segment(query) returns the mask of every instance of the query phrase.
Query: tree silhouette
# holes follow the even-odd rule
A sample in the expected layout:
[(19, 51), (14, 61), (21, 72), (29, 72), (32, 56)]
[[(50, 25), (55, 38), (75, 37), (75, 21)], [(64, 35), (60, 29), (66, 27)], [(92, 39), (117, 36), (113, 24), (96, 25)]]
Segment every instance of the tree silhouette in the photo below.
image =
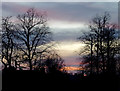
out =
[[(87, 67), (90, 67), (91, 71), (90, 73), (92, 73), (94, 67), (94, 72), (96, 72), (98, 74), (102, 72), (102, 73), (109, 72), (117, 72), (115, 71), (116, 67), (116, 60), (115, 56), (118, 54), (116, 53), (118, 50), (118, 43), (115, 41), (118, 41), (116, 34), (117, 33), (116, 30), (117, 32), (116, 25), (114, 24), (110, 24), (110, 14), (107, 12), (105, 12), (102, 16), (100, 15), (96, 15), (92, 20), (90, 25), (89, 26), (90, 31), (89, 33), (85, 33), (82, 37), (78, 38), (83, 41), (84, 41), (84, 42), (88, 48), (88, 56), (89, 57), (85, 56), (86, 60), (88, 60), (89, 60), (89, 66), (90, 65), (92, 65)], [(85, 61), (87, 62), (88, 62), (88, 61)]]
[(50, 73), (54, 73), (61, 70), (64, 66), (64, 61), (58, 54), (54, 53), (52, 53), (52, 54), (48, 56), (46, 62), (45, 60), (45, 65), (47, 69), (47, 72)]
[[(23, 62), (25, 62), (25, 61), (29, 63), (29, 69), (32, 70), (33, 68), (33, 61), (35, 61), (37, 57), (38, 53), (40, 56), (44, 51), (45, 53), (47, 49), (51, 47), (50, 45), (45, 48), (43, 47), (42, 49), (41, 47), (45, 45), (46, 43), (50, 42), (51, 32), (50, 33), (49, 28), (46, 24), (47, 21), (46, 16), (47, 15), (40, 13), (39, 13), (34, 9), (32, 8), (28, 10), (25, 14), (20, 15), (19, 14), (17, 18), (19, 22), (18, 23), (16, 26), (16, 30), (14, 34), (14, 35), (18, 42), (18, 47), (19, 51), (21, 51), (23, 55), (22, 58), (23, 56)], [(42, 46), (40, 47), (41, 49), (39, 51), (38, 46)]]
[(13, 54), (14, 50), (15, 44), (13, 40), (14, 36), (13, 35), (14, 29), (13, 31), (14, 27), (13, 29), (14, 26), (12, 22), (10, 21), (11, 17), (5, 17), (7, 18), (2, 18), (2, 60), (1, 60), (5, 67), (6, 69), (7, 67), (10, 68), (14, 65), (12, 63), (14, 55), (13, 56), (14, 52)]

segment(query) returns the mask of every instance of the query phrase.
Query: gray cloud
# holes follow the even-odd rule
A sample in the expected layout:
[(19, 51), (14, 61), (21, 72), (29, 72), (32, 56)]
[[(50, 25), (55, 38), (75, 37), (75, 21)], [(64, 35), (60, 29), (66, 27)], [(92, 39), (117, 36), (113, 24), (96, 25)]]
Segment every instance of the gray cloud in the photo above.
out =
[(48, 16), (52, 21), (52, 19), (56, 20), (60, 20), (76, 22), (88, 22), (89, 19), (93, 16), (98, 13), (102, 13), (106, 11), (109, 11), (113, 19), (111, 20), (116, 21), (117, 19), (117, 11), (118, 7), (117, 2), (78, 2), (80, 3), (72, 2), (66, 2), (60, 3), (62, 2), (57, 3), (49, 2), (50, 3), (46, 2), (47, 3), (39, 2), (40, 3), (33, 2), (29, 3), (29, 2), (24, 3), (26, 2), (21, 2), (17, 3), (3, 3), (2, 5), (3, 13), (4, 15), (9, 13), (13, 14), (17, 15), (15, 14), (21, 13), (17, 11), (20, 11), (20, 9), (33, 7), (38, 9), (39, 10), (43, 10), (48, 12)]
[[(76, 29), (56, 29), (52, 30), (53, 32), (53, 38), (55, 41), (74, 41), (72, 40), (76, 41), (79, 36), (83, 34), (82, 33), (86, 30)], [(57, 32), (54, 32), (55, 31), (57, 30)]]

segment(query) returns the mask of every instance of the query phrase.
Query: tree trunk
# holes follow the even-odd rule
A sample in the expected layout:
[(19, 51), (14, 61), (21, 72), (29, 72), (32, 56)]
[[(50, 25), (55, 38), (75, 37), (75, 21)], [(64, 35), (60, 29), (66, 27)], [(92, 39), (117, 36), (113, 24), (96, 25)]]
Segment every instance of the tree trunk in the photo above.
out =
[(92, 47), (93, 49), (93, 42), (91, 37), (91, 67), (90, 74), (92, 74), (93, 70), (93, 52)]

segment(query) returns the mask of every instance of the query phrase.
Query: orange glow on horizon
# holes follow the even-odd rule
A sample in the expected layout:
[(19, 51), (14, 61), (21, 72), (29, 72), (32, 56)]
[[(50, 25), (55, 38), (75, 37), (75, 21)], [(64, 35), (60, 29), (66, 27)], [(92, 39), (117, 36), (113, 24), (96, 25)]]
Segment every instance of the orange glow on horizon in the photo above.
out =
[(64, 71), (62, 70), (71, 71), (83, 70), (83, 68), (79, 67), (64, 67), (60, 70)]

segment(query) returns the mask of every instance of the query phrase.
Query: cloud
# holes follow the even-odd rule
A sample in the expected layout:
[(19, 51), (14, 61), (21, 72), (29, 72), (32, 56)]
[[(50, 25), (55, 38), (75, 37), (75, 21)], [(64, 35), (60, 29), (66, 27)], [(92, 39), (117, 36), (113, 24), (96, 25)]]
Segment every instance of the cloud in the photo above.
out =
[(59, 50), (57, 51), (59, 55), (60, 53), (60, 55), (65, 61), (65, 63), (68, 67), (68, 65), (73, 65), (71, 66), (75, 65), (79, 65), (80, 64), (80, 60), (78, 60), (79, 56), (76, 51), (77, 51), (81, 48), (84, 48), (85, 44), (82, 43), (77, 41), (76, 42), (74, 41), (62, 41), (61, 43), (60, 41), (56, 47), (56, 50)]
[(2, 2), (3, 10), (3, 14), (5, 10), (6, 11), (10, 13), (12, 12), (13, 14), (17, 14), (24, 11), (29, 8), (32, 7), (36, 8), (38, 10), (43, 10), (47, 12), (48, 14), (48, 18), (51, 20), (58, 20), (72, 22), (70, 21), (75, 22), (88, 22), (89, 19), (94, 15), (99, 12), (99, 13), (103, 13), (104, 11), (108, 11), (112, 14), (113, 18), (115, 18), (117, 14), (117, 10), (118, 6), (117, 3), (113, 2), (108, 2), (110, 3), (106, 2), (107, 3), (103, 2), (98, 2), (100, 3), (96, 2), (93, 3), (89, 2), (78, 2), (80, 3), (73, 2), (75, 3), (71, 2), (58, 2), (60, 3), (54, 2), (53, 3), (47, 2), (46, 3), (40, 2), (38, 3), (34, 2), (29, 3), (31, 2), (16, 3), (18, 2), (14, 3), (8, 3), (4, 2), (3, 4)]
[(63, 41), (76, 41), (78, 37), (80, 37), (83, 33), (84, 32), (89, 30), (87, 28), (83, 29), (79, 28), (72, 28), (74, 29), (69, 28), (67, 29), (51, 29), (51, 30), (53, 33), (53, 39), (56, 41), (60, 41), (58, 42)]
[(80, 31), (84, 31), (87, 30), (86, 26), (89, 22), (92, 17), (93, 17), (98, 13), (102, 13), (107, 10), (108, 11), (110, 11), (112, 18), (112, 22), (117, 22), (117, 3), (111, 2), (113, 3), (97, 2), (82, 2), (78, 3), (66, 2), (62, 2), (56, 3), (58, 2), (51, 3), (47, 2), (45, 3), (41, 2), (37, 3), (35, 2), (22, 2), (18, 3), (16, 2), (8, 3), (4, 2), (2, 5), (3, 12), (3, 16), (12, 15), (17, 15), (24, 12), (29, 8), (33, 7), (37, 9), (37, 11), (41, 11), (42, 10), (47, 12), (48, 14), (48, 24), (53, 32), (54, 36), (53, 36), (55, 40), (61, 41), (62, 40), (76, 40), (77, 36), (78, 38), (82, 32)]

